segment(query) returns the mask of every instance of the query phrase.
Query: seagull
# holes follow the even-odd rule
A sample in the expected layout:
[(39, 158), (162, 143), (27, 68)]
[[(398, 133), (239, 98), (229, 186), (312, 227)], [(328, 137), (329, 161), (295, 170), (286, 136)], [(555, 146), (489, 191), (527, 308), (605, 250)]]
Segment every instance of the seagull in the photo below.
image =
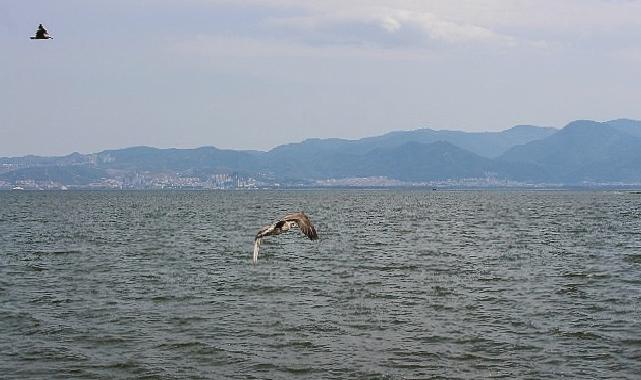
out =
[(264, 237), (276, 235), (286, 232), (290, 229), (298, 227), (304, 235), (305, 235), (311, 240), (316, 240), (318, 237), (315, 228), (307, 216), (302, 212), (297, 212), (286, 215), (273, 224), (261, 228), (257, 233), (255, 239), (253, 257), (253, 262), (256, 263), (257, 261), (260, 245)]
[(39, 24), (38, 29), (35, 36), (30, 37), (30, 39), (53, 39), (53, 37), (48, 35), (48, 33), (46, 29), (44, 28), (42, 24)]

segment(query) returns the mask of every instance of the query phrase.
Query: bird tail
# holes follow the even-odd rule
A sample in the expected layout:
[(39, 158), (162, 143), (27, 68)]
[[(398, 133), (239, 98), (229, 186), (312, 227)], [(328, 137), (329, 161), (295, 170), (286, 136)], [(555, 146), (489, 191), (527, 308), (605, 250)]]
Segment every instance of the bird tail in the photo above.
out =
[(257, 261), (258, 256), (261, 242), (262, 240), (261, 238), (257, 238), (255, 241), (254, 245), (253, 258), (253, 263), (256, 263)]

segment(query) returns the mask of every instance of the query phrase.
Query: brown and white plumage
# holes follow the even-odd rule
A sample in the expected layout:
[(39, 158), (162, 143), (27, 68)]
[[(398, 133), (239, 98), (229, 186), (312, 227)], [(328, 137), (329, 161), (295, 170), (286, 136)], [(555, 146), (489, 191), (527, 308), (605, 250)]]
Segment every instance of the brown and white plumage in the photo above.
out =
[(257, 233), (255, 239), (253, 257), (253, 263), (257, 262), (260, 245), (264, 237), (277, 235), (286, 232), (292, 228), (299, 228), (303, 234), (307, 236), (310, 240), (314, 240), (318, 239), (318, 235), (314, 226), (308, 217), (302, 212), (298, 212), (286, 215), (274, 223), (260, 229)]

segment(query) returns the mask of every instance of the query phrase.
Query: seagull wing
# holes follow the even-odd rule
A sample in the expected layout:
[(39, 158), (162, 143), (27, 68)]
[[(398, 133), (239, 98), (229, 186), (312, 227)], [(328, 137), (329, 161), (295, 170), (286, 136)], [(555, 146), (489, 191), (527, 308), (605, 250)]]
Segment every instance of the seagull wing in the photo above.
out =
[(257, 238), (255, 241), (254, 245), (253, 258), (253, 263), (256, 263), (258, 258), (260, 247), (261, 241), (262, 243), (262, 238)]
[(295, 213), (289, 214), (283, 217), (280, 221), (293, 221), (297, 223), (302, 233), (306, 235), (309, 239), (314, 240), (318, 239), (318, 236), (314, 226), (308, 217), (302, 212)]
[(272, 224), (272, 225), (265, 226), (258, 231), (255, 237), (255, 241), (256, 240), (263, 238), (263, 237), (271, 235), (271, 234), (274, 230), (276, 228), (276, 224)]

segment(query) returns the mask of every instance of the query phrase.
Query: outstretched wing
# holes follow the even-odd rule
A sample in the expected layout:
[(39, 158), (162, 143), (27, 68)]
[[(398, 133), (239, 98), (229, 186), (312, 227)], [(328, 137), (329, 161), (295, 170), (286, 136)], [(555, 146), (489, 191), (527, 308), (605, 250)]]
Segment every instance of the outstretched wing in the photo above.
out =
[(280, 221), (292, 221), (297, 223), (299, 228), (303, 234), (305, 234), (309, 239), (314, 240), (318, 239), (318, 236), (314, 226), (308, 217), (302, 212), (295, 213), (289, 214), (283, 217)]
[(256, 263), (259, 253), (260, 245), (262, 241), (262, 238), (257, 238), (255, 241), (254, 245), (253, 258), (253, 263)]
[(271, 235), (277, 225), (273, 224), (271, 225), (265, 226), (258, 231), (255, 237), (255, 241), (256, 240), (263, 238), (263, 237)]

